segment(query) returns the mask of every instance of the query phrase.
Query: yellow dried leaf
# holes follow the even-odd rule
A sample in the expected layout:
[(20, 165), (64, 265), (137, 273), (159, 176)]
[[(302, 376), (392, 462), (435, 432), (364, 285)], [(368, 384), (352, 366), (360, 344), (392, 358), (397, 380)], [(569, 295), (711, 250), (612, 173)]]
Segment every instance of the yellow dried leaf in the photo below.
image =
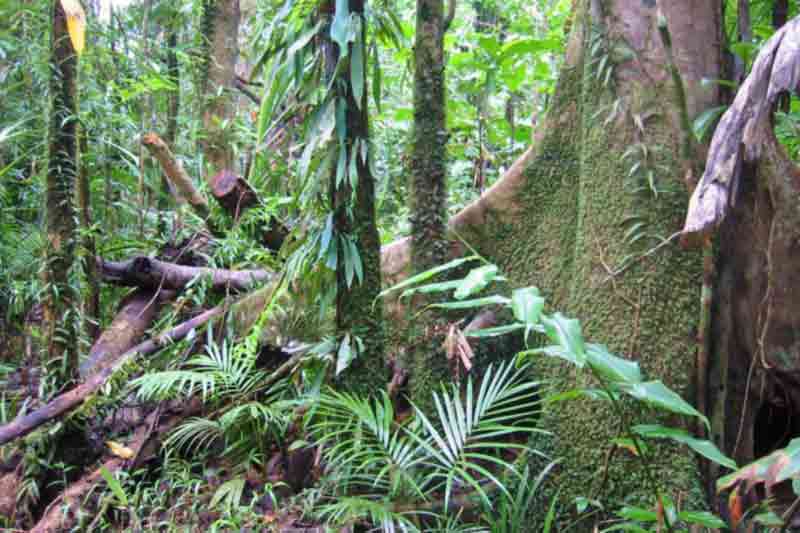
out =
[(110, 440), (105, 442), (110, 450), (112, 454), (124, 459), (129, 459), (134, 458), (135, 452), (129, 448), (121, 444)]
[(67, 27), (73, 47), (77, 54), (81, 54), (85, 46), (86, 16), (82, 6), (78, 0), (60, 0), (63, 9), (67, 17)]

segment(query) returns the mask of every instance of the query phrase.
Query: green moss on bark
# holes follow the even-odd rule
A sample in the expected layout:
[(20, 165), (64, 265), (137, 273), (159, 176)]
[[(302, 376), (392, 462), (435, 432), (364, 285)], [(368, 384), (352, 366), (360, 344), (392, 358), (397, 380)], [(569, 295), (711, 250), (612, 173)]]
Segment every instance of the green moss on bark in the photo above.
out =
[[(539, 147), (537, 157), (526, 167), (524, 188), (515, 199), (518, 219), (509, 229), (508, 222), (492, 221), (485, 233), (491, 241), (474, 236), (480, 252), (498, 262), (517, 286), (537, 285), (548, 299), (549, 310), (559, 310), (580, 319), (586, 340), (608, 345), (612, 351), (638, 361), (649, 378), (661, 380), (685, 397), (692, 381), (696, 344), (693, 333), (697, 323), (701, 276), (701, 255), (669, 246), (611, 278), (610, 272), (623, 264), (626, 256), (658, 244), (654, 239), (644, 248), (633, 249), (626, 241), (624, 219), (640, 216), (648, 233), (668, 237), (680, 228), (687, 201), (684, 194), (636, 193), (626, 180), (630, 163), (622, 157), (628, 146), (640, 141), (660, 148), (657, 162), (665, 168), (661, 179), (673, 180), (682, 175), (674, 124), (670, 120), (672, 92), (668, 86), (633, 81), (616, 94), (604, 87), (595, 74), (596, 64), (585, 61), (564, 67), (547, 123), (549, 128)], [(552, 406), (543, 414), (543, 427), (553, 432), (552, 438), (539, 437), (534, 444), (562, 460), (557, 483), (562, 501), (567, 505), (577, 496), (597, 497), (612, 509), (625, 503), (653, 502), (641, 469), (628, 452), (618, 451), (605, 468), (611, 438), (618, 436), (619, 421), (607, 405), (589, 400), (573, 400)], [(662, 490), (685, 508), (705, 507), (694, 456), (682, 446), (651, 445), (655, 476)], [(557, 391), (594, 385), (587, 374), (555, 360), (537, 360), (536, 372)], [(623, 114), (607, 122), (608, 113), (620, 96), (631, 112), (657, 111), (640, 133), (630, 115)], [(637, 404), (626, 411), (635, 422), (662, 422), (679, 426), (682, 421), (645, 411)], [(589, 48), (588, 31), (582, 46)]]

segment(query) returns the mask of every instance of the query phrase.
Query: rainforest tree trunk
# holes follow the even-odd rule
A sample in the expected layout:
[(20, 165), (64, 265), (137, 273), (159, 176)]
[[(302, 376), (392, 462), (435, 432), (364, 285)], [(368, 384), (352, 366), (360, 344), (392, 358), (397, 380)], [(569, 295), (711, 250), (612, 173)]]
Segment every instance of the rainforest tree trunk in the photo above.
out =
[[(374, 304), (381, 289), (381, 268), (380, 243), (376, 223), (374, 181), (370, 164), (371, 154), (366, 77), (366, 27), (364, 15), (365, 0), (349, 0), (349, 13), (362, 19), (359, 35), (348, 45), (348, 55), (343, 58), (335, 46), (326, 55), (326, 70), (341, 61), (345, 62), (344, 68), (340, 68), (338, 78), (334, 83), (337, 106), (343, 105), (345, 109), (345, 141), (335, 150), (343, 152), (348, 165), (341, 177), (336, 164), (332, 169), (330, 180), (331, 202), (334, 215), (334, 235), (340, 239), (337, 268), (336, 329), (339, 335), (351, 335), (351, 346), (359, 352), (343, 375), (342, 385), (349, 390), (372, 392), (384, 388), (389, 380), (383, 354), (384, 346), (384, 329), (382, 306)], [(355, 257), (345, 258), (345, 246), (348, 241), (353, 243), (362, 267), (362, 279), (348, 273), (347, 261), (354, 261)], [(361, 92), (357, 96), (354, 82), (360, 84)], [(359, 337), (361, 346), (353, 340)], [(349, 175), (354, 169), (356, 176)]]
[[(414, 127), (411, 163), (411, 187), (412, 199), (411, 222), (411, 265), (414, 273), (422, 272), (446, 262), (449, 246), (446, 234), (446, 209), (447, 195), (446, 148), (448, 137), (446, 118), (443, 38), (446, 27), (443, 0), (417, 0), (416, 29), (414, 61)], [(428, 407), (431, 400), (430, 394), (449, 373), (447, 362), (441, 348), (445, 327), (440, 320), (412, 320), (409, 336), (411, 351), (409, 387), (411, 398), (419, 405)]]
[[(691, 398), (698, 349), (697, 332), (701, 309), (702, 254), (669, 245), (650, 255), (644, 255), (664, 238), (679, 232), (689, 196), (683, 183), (686, 165), (680, 140), (687, 138), (675, 89), (658, 29), (659, 11), (663, 12), (672, 40), (673, 53), (685, 88), (688, 115), (691, 119), (718, 102), (717, 88), (701, 83), (704, 78), (718, 79), (721, 62), (721, 19), (717, 3), (684, 0), (660, 4), (635, 0), (577, 0), (564, 65), (537, 143), (480, 199), (452, 218), (449, 225), (486, 257), (498, 263), (515, 286), (538, 285), (552, 309), (580, 318), (586, 340), (606, 344), (614, 351), (638, 361), (647, 375)], [(559, 482), (562, 501), (568, 506), (575, 496), (589, 494), (610, 507), (647, 499), (647, 484), (629, 464), (630, 459), (617, 452), (605, 472), (603, 468), (617, 425), (608, 405), (587, 400), (566, 401), (543, 413), (542, 424), (554, 434), (532, 443), (550, 456), (563, 458)], [(706, 506), (696, 461), (685, 449), (659, 443), (651, 452), (660, 488), (686, 509)], [(594, 385), (590, 379), (553, 359), (536, 359), (534, 371), (557, 391)], [(385, 255), (389, 271), (402, 254), (400, 246)], [(640, 223), (636, 242), (625, 236), (633, 223)], [(578, 524), (578, 531), (592, 531), (592, 519)], [(622, 157), (633, 146), (634, 157)], [(640, 170), (629, 173), (636, 162)]]
[(46, 226), (48, 242), (44, 279), (47, 289), (44, 301), (43, 323), (47, 356), (45, 364), (61, 364), (71, 375), (77, 368), (76, 331), (76, 318), (71, 311), (77, 302), (68, 278), (75, 259), (76, 212), (74, 206), (74, 188), (77, 170), (77, 141), (76, 136), (77, 116), (77, 57), (67, 30), (67, 18), (59, 0), (54, 0), (52, 15), (51, 58), (51, 81), (52, 107), (50, 121), (49, 157), (46, 184)]

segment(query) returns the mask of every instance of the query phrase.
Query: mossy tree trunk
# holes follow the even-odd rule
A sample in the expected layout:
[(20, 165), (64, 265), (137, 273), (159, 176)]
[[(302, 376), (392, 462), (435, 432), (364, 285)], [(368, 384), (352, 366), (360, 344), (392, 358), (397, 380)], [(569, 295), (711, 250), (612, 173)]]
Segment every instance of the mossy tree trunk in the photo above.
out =
[[(411, 190), (412, 196), (411, 225), (411, 267), (415, 274), (445, 263), (450, 249), (446, 233), (447, 172), (446, 163), (446, 148), (448, 137), (446, 117), (443, 38), (446, 24), (443, 0), (416, 0), (416, 30), (414, 50), (414, 126), (411, 162)], [(426, 406), (430, 401), (430, 394), (440, 381), (448, 378), (448, 364), (440, 348), (443, 338), (444, 326), (439, 320), (413, 319), (409, 333), (410, 353), (410, 397), (419, 405)]]
[(48, 168), (46, 183), (46, 228), (48, 240), (44, 278), (47, 288), (43, 308), (44, 339), (48, 357), (42, 363), (53, 365), (60, 364), (71, 374), (77, 369), (77, 354), (76, 341), (77, 319), (71, 311), (77, 301), (69, 279), (75, 258), (76, 213), (74, 203), (74, 192), (77, 170), (77, 140), (76, 136), (77, 116), (77, 57), (67, 29), (67, 18), (59, 0), (53, 0), (52, 5), (51, 70), (50, 88), (52, 97), (52, 106), (50, 120)]
[[(690, 119), (718, 102), (717, 88), (700, 83), (705, 78), (718, 79), (721, 62), (720, 6), (713, 2), (632, 0), (578, 0), (575, 9), (563, 69), (546, 118), (532, 147), (482, 198), (451, 219), (450, 226), (487, 257), (498, 263), (516, 286), (535, 285), (541, 289), (551, 310), (560, 310), (581, 320), (585, 338), (638, 361), (646, 374), (691, 398), (698, 345), (696, 338), (701, 309), (702, 255), (671, 244), (648, 256), (646, 252), (680, 230), (688, 199), (683, 180), (687, 163), (679, 140), (686, 138), (676, 92), (658, 29), (659, 9), (667, 21), (677, 65), (683, 79)], [(648, 486), (624, 454), (617, 451), (604, 467), (619, 424), (607, 405), (587, 400), (565, 402), (543, 413), (543, 425), (554, 434), (535, 443), (545, 451), (563, 459), (559, 483), (564, 503), (579, 495), (598, 498), (611, 506), (647, 497)], [(684, 508), (705, 504), (696, 462), (687, 450), (666, 445), (652, 448), (655, 472), (662, 489)], [(593, 386), (589, 377), (551, 359), (538, 359), (535, 370), (556, 389)], [(579, 524), (578, 530), (593, 530), (591, 520)], [(633, 243), (628, 232), (635, 223), (638, 237)], [(653, 414), (646, 413), (640, 419), (653, 421)], [(633, 157), (622, 157), (633, 146)], [(639, 412), (628, 415), (640, 420)]]
[[(374, 305), (381, 288), (380, 242), (376, 223), (375, 202), (375, 181), (371, 171), (371, 155), (366, 74), (366, 45), (365, 0), (349, 0), (348, 13), (361, 19), (359, 34), (348, 46), (347, 55), (343, 57), (337, 45), (328, 39), (324, 44), (326, 69), (330, 76), (336, 73), (337, 79), (333, 81), (334, 105), (343, 108), (345, 138), (335, 149), (339, 157), (343, 156), (347, 163), (343, 174), (340, 165), (332, 165), (329, 187), (331, 207), (334, 214), (334, 235), (340, 239), (336, 276), (336, 330), (341, 337), (350, 334), (352, 348), (359, 353), (342, 375), (340, 385), (348, 390), (369, 393), (384, 389), (389, 380), (384, 354), (384, 330), (382, 305)], [(346, 259), (344, 247), (348, 241), (353, 243), (361, 266), (362, 276), (348, 274), (347, 262), (356, 258)], [(322, 6), (321, 12), (337, 15), (330, 2)], [(360, 95), (353, 84), (360, 84)]]

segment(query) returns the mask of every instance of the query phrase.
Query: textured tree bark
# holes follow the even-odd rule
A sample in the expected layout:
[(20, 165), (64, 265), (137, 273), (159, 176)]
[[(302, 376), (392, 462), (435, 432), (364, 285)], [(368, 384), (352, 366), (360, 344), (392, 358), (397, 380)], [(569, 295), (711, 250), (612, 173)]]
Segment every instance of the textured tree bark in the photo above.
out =
[[(411, 212), (411, 265), (414, 273), (419, 273), (444, 263), (449, 251), (446, 229), (447, 220), (446, 207), (447, 197), (446, 148), (448, 137), (446, 122), (443, 37), (445, 31), (444, 0), (417, 0), (416, 28), (414, 52), (414, 131), (411, 162), (412, 207)], [(432, 407), (430, 391), (435, 389), (440, 381), (447, 379), (449, 372), (447, 361), (440, 348), (446, 328), (444, 324), (429, 317), (423, 321), (413, 322), (408, 335), (411, 341), (409, 387), (411, 399), (426, 410)]]
[[(349, 176), (354, 167), (348, 163), (343, 180), (339, 184), (337, 168), (333, 166), (329, 180), (329, 194), (334, 216), (334, 233), (340, 240), (337, 268), (336, 329), (341, 336), (348, 334), (361, 338), (362, 345), (357, 356), (342, 376), (342, 386), (353, 391), (373, 392), (385, 386), (389, 379), (388, 368), (384, 359), (384, 327), (382, 306), (373, 305), (381, 289), (381, 270), (380, 245), (375, 216), (374, 181), (370, 166), (371, 153), (368, 114), (366, 68), (361, 69), (361, 101), (356, 100), (351, 72), (353, 54), (360, 54), (363, 67), (367, 61), (364, 15), (365, 0), (349, 0), (349, 14), (362, 18), (361, 32), (356, 40), (348, 45), (348, 56), (342, 59), (344, 66), (338, 69), (339, 77), (334, 84), (337, 101), (344, 104), (346, 135), (344, 143), (337, 149), (345, 151), (347, 161), (355, 160), (355, 176)], [(362, 264), (363, 279), (353, 278), (349, 284), (343, 251), (344, 241), (352, 239)], [(329, 40), (324, 44), (326, 52), (326, 71), (332, 75), (341, 58), (338, 46)], [(324, 13), (333, 13), (331, 2), (319, 8)], [(357, 348), (354, 339), (351, 346)]]
[(230, 270), (178, 265), (143, 256), (139, 256), (122, 262), (110, 262), (97, 257), (97, 263), (104, 280), (118, 285), (142, 287), (151, 289), (180, 290), (184, 288), (191, 282), (199, 278), (207, 278), (215, 289), (242, 291), (252, 288), (255, 284), (268, 280), (272, 277), (272, 273), (264, 270)]
[(109, 327), (104, 331), (93, 345), (87, 358), (81, 362), (79, 369), (81, 378), (85, 379), (106, 366), (113, 363), (114, 359), (136, 345), (139, 340), (150, 326), (157, 315), (164, 300), (170, 297), (165, 294), (159, 294), (158, 290), (139, 289), (127, 296), (120, 304), (119, 311)]
[[(660, 147), (652, 162), (659, 187), (679, 188), (683, 175), (681, 119), (657, 24), (659, 7), (667, 21), (676, 64), (684, 82), (689, 117), (693, 117), (718, 102), (717, 88), (703, 85), (703, 78), (716, 79), (721, 65), (721, 34), (719, 5), (712, 2), (663, 2), (632, 0), (576, 1), (573, 25), (559, 82), (535, 145), (482, 197), (450, 220), (450, 227), (480, 252), (501, 267), (515, 286), (537, 285), (547, 297), (549, 308), (580, 318), (585, 338), (639, 361), (646, 374), (685, 394), (691, 392), (697, 345), (695, 338), (701, 303), (702, 262), (700, 254), (668, 246), (627, 266), (626, 255), (641, 255), (658, 242), (656, 235), (669, 236), (678, 232), (687, 199), (677, 194), (647, 193), (646, 177), (626, 181), (632, 163), (622, 156), (632, 144)], [(538, 449), (563, 458), (560, 486), (562, 501), (597, 491), (596, 468), (602, 464), (613, 432), (615, 416), (606, 406), (580, 399), (546, 412), (541, 422), (554, 436), (532, 442)], [(661, 490), (687, 509), (706, 505), (695, 462), (685, 450), (659, 442), (651, 454)], [(647, 486), (625, 458), (619, 457), (609, 467), (601, 499), (608, 507), (649, 497), (642, 488)], [(536, 373), (553, 386), (563, 390), (594, 385), (587, 377), (553, 360), (534, 360)], [(408, 273), (409, 246), (401, 242), (384, 249), (384, 269), (393, 282)], [(623, 221), (633, 216), (643, 223), (650, 242), (642, 249), (626, 242)], [(575, 525), (575, 531), (591, 531), (594, 525), (590, 520)], [(598, 75), (597, 68), (603, 57), (613, 71)]]
[(52, 0), (51, 72), (50, 87), (53, 103), (50, 120), (48, 167), (46, 186), (46, 227), (49, 245), (47, 249), (44, 281), (47, 287), (43, 304), (43, 326), (47, 357), (42, 364), (64, 357), (68, 362), (66, 367), (70, 373), (77, 370), (76, 324), (78, 318), (69, 311), (76, 302), (74, 291), (69, 282), (69, 274), (74, 262), (76, 215), (74, 207), (74, 187), (77, 170), (77, 157), (76, 120), (77, 109), (76, 92), (77, 58), (67, 30), (66, 15), (59, 0)]

